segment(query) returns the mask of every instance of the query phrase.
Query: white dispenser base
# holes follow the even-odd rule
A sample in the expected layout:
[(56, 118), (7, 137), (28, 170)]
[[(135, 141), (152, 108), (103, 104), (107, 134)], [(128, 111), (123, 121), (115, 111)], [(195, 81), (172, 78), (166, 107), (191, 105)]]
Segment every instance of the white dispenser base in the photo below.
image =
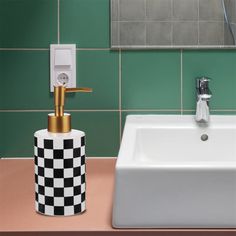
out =
[(67, 216), (81, 213), (86, 210), (85, 199), (85, 191), (86, 187), (85, 178), (85, 133), (77, 130), (72, 130), (68, 133), (51, 133), (46, 129), (35, 132), (34, 137), (35, 173), (35, 205), (36, 211), (42, 214), (53, 216), (61, 215), (62, 216)]

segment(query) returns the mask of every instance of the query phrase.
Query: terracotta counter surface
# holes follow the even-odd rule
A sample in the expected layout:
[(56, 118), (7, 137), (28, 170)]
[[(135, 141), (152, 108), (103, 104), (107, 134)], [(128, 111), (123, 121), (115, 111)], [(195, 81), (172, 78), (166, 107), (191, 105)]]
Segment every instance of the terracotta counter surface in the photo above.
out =
[(173, 235), (177, 236), (188, 235), (212, 235), (216, 236), (223, 235), (232, 235), (236, 236), (236, 230), (231, 229), (207, 229), (190, 229), (155, 229), (151, 230), (139, 229), (122, 229), (124, 230), (113, 229), (111, 225), (112, 201), (115, 161), (114, 159), (91, 159), (87, 160), (87, 185), (86, 202), (87, 208), (86, 212), (80, 215), (63, 217), (56, 217), (44, 216), (36, 213), (34, 209), (34, 165), (32, 159), (27, 160), (3, 159), (0, 162), (0, 235), (88, 235), (112, 235), (116, 234), (123, 235)]

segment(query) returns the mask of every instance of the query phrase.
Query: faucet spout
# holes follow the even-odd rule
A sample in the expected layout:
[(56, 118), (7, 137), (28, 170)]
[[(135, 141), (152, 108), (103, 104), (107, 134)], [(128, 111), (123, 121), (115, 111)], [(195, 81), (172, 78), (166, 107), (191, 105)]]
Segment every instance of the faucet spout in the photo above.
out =
[(196, 116), (195, 118), (197, 122), (202, 123), (208, 123), (209, 121), (210, 114), (209, 103), (210, 99), (212, 96), (212, 94), (209, 88), (209, 83), (210, 79), (206, 77), (199, 77), (201, 78), (196, 78), (196, 85), (197, 97), (196, 112)]
[(199, 98), (199, 100), (197, 102), (196, 110), (196, 114), (195, 118), (197, 122), (202, 123), (207, 123), (209, 122), (209, 118), (210, 114), (208, 102), (205, 100), (201, 98)]

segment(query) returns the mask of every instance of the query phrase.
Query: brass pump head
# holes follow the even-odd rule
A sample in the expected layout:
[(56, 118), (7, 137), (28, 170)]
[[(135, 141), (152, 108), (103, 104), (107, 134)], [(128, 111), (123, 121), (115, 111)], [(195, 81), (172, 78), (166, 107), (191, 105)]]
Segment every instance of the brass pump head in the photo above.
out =
[(67, 113), (64, 113), (65, 93), (68, 92), (92, 92), (92, 88), (66, 88), (63, 86), (56, 86), (58, 87), (54, 87), (54, 98), (55, 112), (50, 114), (48, 114), (48, 131), (54, 133), (66, 133), (71, 131), (71, 115)]

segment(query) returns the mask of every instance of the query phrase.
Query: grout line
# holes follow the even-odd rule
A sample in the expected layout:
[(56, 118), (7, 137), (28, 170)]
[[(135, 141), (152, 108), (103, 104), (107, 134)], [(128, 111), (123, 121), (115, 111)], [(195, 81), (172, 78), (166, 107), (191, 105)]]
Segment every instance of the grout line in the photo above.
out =
[(175, 111), (179, 112), (182, 110), (179, 109), (123, 109), (122, 112), (177, 112)]
[(217, 112), (228, 112), (226, 111), (231, 112), (236, 112), (236, 109), (223, 109), (225, 110), (221, 109), (210, 109), (210, 111)]
[(145, 42), (144, 43), (146, 47), (147, 45), (147, 1), (146, 0), (144, 1), (145, 15), (145, 22), (144, 20), (145, 24)]
[(119, 50), (119, 133), (120, 141), (121, 143), (122, 135), (122, 52), (123, 51)]
[(0, 51), (49, 51), (49, 48), (0, 48)]
[(119, 112), (119, 110), (115, 109), (109, 109), (111, 110), (107, 109), (100, 109), (102, 110), (97, 109), (96, 111), (96, 109), (92, 110), (94, 109), (89, 110), (88, 108), (88, 110), (84, 109), (85, 110), (80, 109), (82, 110), (76, 109), (72, 110), (74, 109), (67, 109), (64, 111), (69, 112)]
[(181, 85), (180, 91), (181, 89), (180, 94), (181, 110), (181, 115), (183, 115), (183, 50), (181, 49), (180, 53), (181, 53), (180, 57), (181, 63), (180, 68), (181, 66), (180, 77), (180, 87)]
[(195, 110), (193, 109), (187, 109), (183, 110), (183, 112), (195, 112)]
[(200, 36), (199, 38), (200, 34), (200, 1), (198, 0), (198, 46), (200, 43)]
[[(118, 112), (121, 110), (111, 109), (89, 109), (91, 110), (87, 109), (88, 110), (84, 109), (66, 109), (65, 112)], [(2, 111), (2, 113), (7, 112), (52, 112), (55, 110), (0, 110), (0, 114)]]
[(113, 25), (113, 9), (112, 11), (113, 7), (113, 0), (110, 0), (109, 6), (109, 10), (110, 14), (109, 17), (109, 24), (110, 22), (109, 27), (109, 39), (111, 47), (112, 45), (112, 40), (113, 42), (112, 37), (113, 39), (112, 35), (114, 34), (112, 34), (114, 26)]
[(225, 24), (223, 20), (223, 44), (225, 45), (226, 42), (224, 41), (226, 41), (225, 36)]
[(4, 110), (1, 110), (0, 108), (0, 113), (15, 112), (53, 112), (53, 110), (9, 110), (11, 109), (7, 110), (8, 109)]
[(197, 45), (193, 46), (181, 45), (177, 45), (163, 46), (165, 45), (159, 46), (153, 46), (137, 45), (135, 46), (129, 45), (127, 46), (111, 46), (111, 50), (117, 50), (122, 48), (124, 50), (131, 50), (129, 51), (136, 50), (145, 50), (149, 51), (152, 50), (167, 50), (165, 49), (171, 50), (176, 49), (195, 50), (214, 50), (218, 49), (231, 50), (236, 50), (236, 46), (222, 45)]
[[(141, 45), (138, 45), (134, 47), (132, 46), (122, 46), (123, 51), (124, 50), (131, 50), (129, 51), (136, 50), (148, 50), (146, 51), (153, 50), (167, 50), (165, 49), (172, 50), (180, 49), (189, 50), (200, 50), (198, 49), (205, 50), (223, 49), (226, 50), (236, 50), (236, 48), (235, 46), (223, 45), (210, 45), (190, 46), (183, 45), (175, 46), (150, 46), (146, 47)], [(49, 48), (0, 48), (0, 51), (48, 51), (51, 49)], [(77, 51), (116, 51), (122, 48), (116, 46), (112, 46), (111, 48), (76, 48)]]
[[(236, 109), (210, 109), (210, 112), (236, 112)], [(182, 111), (186, 112), (195, 112), (195, 110), (193, 109), (186, 109)]]
[(121, 42), (120, 37), (121, 33), (120, 32), (120, 0), (116, 0), (118, 1), (118, 13), (117, 11), (118, 17), (117, 15), (118, 19), (118, 30), (117, 28), (118, 32), (118, 45), (122, 45), (119, 43)]
[(173, 0), (171, 0), (171, 45), (173, 45), (173, 14), (174, 16), (173, 11), (173, 7), (174, 9), (173, 3), (174, 5)]
[[(226, 32), (225, 27), (225, 17), (223, 13), (222, 17), (223, 25), (223, 44), (225, 45), (226, 40), (225, 39), (225, 30)], [(223, 5), (222, 4), (223, 4), (223, 0), (221, 6), (222, 5), (221, 7), (223, 8)], [(224, 12), (224, 9), (221, 10)]]
[[(181, 109), (132, 109), (134, 110), (130, 109), (125, 109), (121, 111), (124, 112), (147, 112), (145, 111), (150, 112), (181, 112)], [(209, 110), (214, 112), (218, 111), (221, 112), (225, 112), (229, 111), (236, 112), (236, 109), (211, 109)], [(184, 112), (189, 111), (195, 111), (195, 109), (183, 109), (182, 111)]]
[[(100, 109), (88, 110), (71, 109), (69, 110), (69, 109), (64, 111), (69, 112), (120, 112), (118, 113), (127, 112), (177, 112), (196, 111), (193, 109), (154, 109), (117, 109), (113, 109), (108, 110), (104, 109), (98, 110)], [(0, 113), (5, 113), (10, 112), (14, 113), (20, 112), (18, 113), (25, 112), (52, 112), (55, 110), (0, 110)], [(236, 112), (236, 109), (210, 109), (210, 111), (217, 112)]]
[[(128, 22), (138, 23), (142, 23), (145, 21), (143, 20), (117, 20), (119, 21), (114, 20), (113, 22), (130, 23)], [(172, 22), (178, 23), (179, 21), (179, 23), (186, 22), (196, 22), (196, 20), (181, 20), (173, 19), (172, 17)], [(204, 22), (206, 23), (208, 22), (215, 23), (213, 22), (217, 23), (222, 22), (222, 20), (199, 20), (199, 21), (204, 23)], [(159, 23), (166, 22), (170, 22), (170, 20), (166, 19), (168, 20), (151, 20), (147, 19), (146, 22), (159, 22), (157, 23), (161, 22)]]
[(77, 51), (109, 51), (112, 49), (110, 48), (76, 48)]
[[(49, 48), (0, 48), (0, 51), (48, 51), (51, 49)], [(77, 51), (109, 51), (112, 49), (108, 48), (76, 48)]]
[[(232, 111), (236, 112), (236, 109), (210, 109), (210, 111), (219, 111), (223, 112), (228, 111)], [(186, 110), (182, 110), (185, 111), (195, 111), (195, 109), (184, 109)]]
[(57, 34), (58, 44), (60, 44), (60, 0), (57, 0), (57, 24), (58, 22), (57, 27)]

